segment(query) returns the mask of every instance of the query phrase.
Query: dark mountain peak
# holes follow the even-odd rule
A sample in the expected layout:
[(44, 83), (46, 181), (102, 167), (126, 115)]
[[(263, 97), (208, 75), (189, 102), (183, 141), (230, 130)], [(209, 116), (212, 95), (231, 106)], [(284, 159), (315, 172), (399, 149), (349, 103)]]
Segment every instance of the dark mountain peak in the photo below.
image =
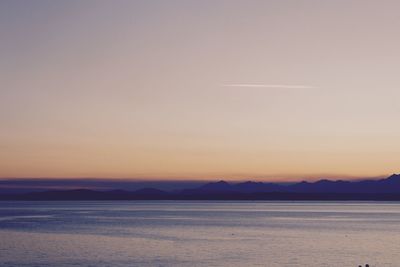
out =
[(329, 185), (340, 184), (344, 184), (351, 183), (350, 181), (338, 180), (334, 180), (323, 179), (319, 180), (313, 183), (316, 185)]
[(226, 188), (231, 187), (231, 184), (223, 180), (221, 180), (217, 182), (211, 182), (204, 185), (203, 187), (217, 187)]
[(383, 184), (385, 184), (391, 187), (392, 189), (397, 188), (400, 186), (400, 175), (398, 174), (394, 174), (385, 179), (379, 180), (378, 179), (378, 183)]
[(306, 185), (311, 183), (307, 181), (302, 180), (304, 181), (302, 181), (298, 183), (294, 183), (300, 185)]
[(400, 174), (392, 174), (392, 175), (385, 179), (383, 180), (396, 180), (400, 181)]
[(222, 180), (215, 182), (207, 183), (200, 187), (173, 192), (167, 192), (154, 188), (145, 188), (135, 191), (114, 190), (108, 191), (96, 191), (88, 189), (58, 190), (26, 193), (20, 194), (0, 194), (0, 200), (159, 200), (200, 199), (205, 200), (209, 199), (262, 200), (337, 200), (396, 200), (400, 201), (400, 174), (393, 174), (385, 179), (375, 180), (348, 181), (344, 180), (330, 180), (324, 179), (314, 182), (303, 181), (299, 183), (281, 184), (268, 182), (248, 181), (232, 184)]
[(320, 184), (329, 183), (333, 183), (334, 181), (326, 179), (323, 179), (316, 181), (315, 184)]
[(232, 185), (225, 181), (221, 180), (217, 182), (211, 182), (204, 185), (199, 188), (201, 190), (210, 190), (214, 191), (229, 190), (232, 188)]

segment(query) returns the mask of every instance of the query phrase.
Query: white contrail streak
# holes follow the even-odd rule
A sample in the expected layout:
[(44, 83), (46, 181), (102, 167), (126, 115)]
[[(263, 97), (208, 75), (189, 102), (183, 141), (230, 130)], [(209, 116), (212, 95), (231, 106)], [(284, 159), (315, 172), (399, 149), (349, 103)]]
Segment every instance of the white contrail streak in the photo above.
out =
[(276, 84), (257, 84), (243, 83), (239, 83), (237, 84), (224, 84), (223, 87), (234, 87), (253, 88), (271, 88), (290, 89), (311, 89), (315, 88), (314, 86), (304, 85), (296, 85)]

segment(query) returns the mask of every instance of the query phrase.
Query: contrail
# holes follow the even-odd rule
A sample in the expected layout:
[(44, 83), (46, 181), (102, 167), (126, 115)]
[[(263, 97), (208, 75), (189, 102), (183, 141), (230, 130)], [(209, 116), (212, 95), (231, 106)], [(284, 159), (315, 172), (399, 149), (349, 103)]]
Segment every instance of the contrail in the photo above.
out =
[(312, 89), (317, 87), (306, 85), (296, 85), (276, 84), (255, 84), (243, 83), (239, 83), (237, 84), (224, 84), (223, 87), (230, 87), (257, 88), (272, 88), (291, 89)]

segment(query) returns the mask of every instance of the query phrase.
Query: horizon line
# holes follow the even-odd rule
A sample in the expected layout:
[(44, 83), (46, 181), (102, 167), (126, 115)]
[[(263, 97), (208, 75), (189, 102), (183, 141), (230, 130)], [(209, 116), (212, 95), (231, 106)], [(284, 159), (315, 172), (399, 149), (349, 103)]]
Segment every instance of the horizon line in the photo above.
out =
[(323, 180), (339, 181), (340, 180), (351, 181), (384, 179), (393, 175), (398, 175), (396, 172), (391, 174), (368, 176), (331, 175), (324, 175), (312, 177), (307, 178), (303, 176), (296, 179), (287, 177), (281, 179), (277, 178), (273, 179), (252, 177), (245, 178), (219, 177), (208, 178), (204, 179), (198, 178), (189, 178), (185, 179), (179, 178), (138, 178), (132, 177), (128, 178), (112, 177), (0, 177), (0, 181), (14, 181), (18, 180), (21, 181), (25, 180), (34, 181), (34, 180), (41, 181), (60, 181), (64, 180), (75, 181), (92, 181), (125, 182), (164, 182), (166, 183), (171, 182), (190, 183), (213, 182), (217, 181), (238, 182), (254, 181), (255, 182), (282, 183), (291, 183), (307, 181), (312, 182)]
[(317, 87), (309, 85), (293, 84), (273, 84), (253, 83), (232, 83), (230, 84), (224, 84), (221, 86), (226, 87), (233, 87), (252, 88), (258, 88), (285, 89), (313, 89), (317, 88)]

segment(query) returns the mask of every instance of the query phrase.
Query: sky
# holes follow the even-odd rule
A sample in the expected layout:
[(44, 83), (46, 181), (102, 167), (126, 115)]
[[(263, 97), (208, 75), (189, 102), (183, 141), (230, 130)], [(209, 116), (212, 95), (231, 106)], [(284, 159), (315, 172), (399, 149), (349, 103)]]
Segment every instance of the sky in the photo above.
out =
[(2, 0), (0, 6), (0, 177), (7, 178), (35, 177), (50, 178), (88, 177), (193, 180), (210, 179), (283, 181), (327, 177), (376, 177), (398, 172), (400, 167), (400, 74), (400, 26), (400, 1), (337, 0), (215, 1), (117, 1), (41, 1)]

